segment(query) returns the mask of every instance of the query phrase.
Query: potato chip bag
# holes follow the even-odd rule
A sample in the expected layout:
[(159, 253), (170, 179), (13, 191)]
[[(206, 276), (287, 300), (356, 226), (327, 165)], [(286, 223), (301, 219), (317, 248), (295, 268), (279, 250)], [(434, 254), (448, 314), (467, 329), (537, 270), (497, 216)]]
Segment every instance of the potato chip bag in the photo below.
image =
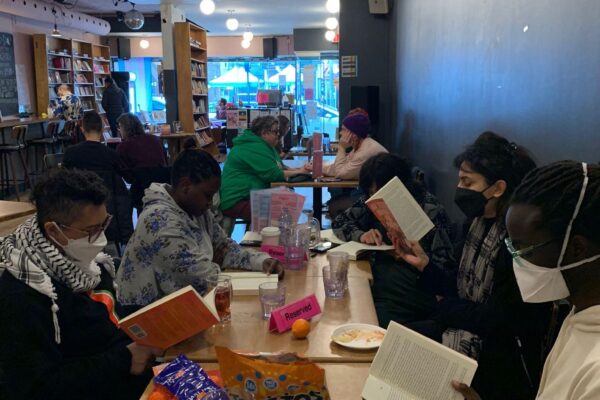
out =
[(267, 400), (330, 400), (325, 381), (325, 371), (314, 363), (290, 353), (280, 354), (238, 354), (225, 347), (215, 347), (225, 390), (232, 400), (252, 400), (256, 399)]

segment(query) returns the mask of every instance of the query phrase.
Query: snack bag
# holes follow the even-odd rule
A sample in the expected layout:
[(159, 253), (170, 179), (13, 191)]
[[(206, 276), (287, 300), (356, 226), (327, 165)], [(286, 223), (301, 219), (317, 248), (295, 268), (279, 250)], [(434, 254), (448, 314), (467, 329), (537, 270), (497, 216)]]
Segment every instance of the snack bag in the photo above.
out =
[(315, 364), (290, 353), (284, 354), (261, 355), (251, 354), (238, 354), (226, 348), (215, 346), (225, 390), (232, 400), (248, 400), (252, 399), (275, 400), (326, 400), (330, 399), (325, 383), (325, 371)]
[(202, 399), (209, 400), (227, 400), (229, 399), (222, 389), (210, 379), (204, 370), (197, 364), (191, 361), (183, 355), (180, 355), (165, 367), (154, 379), (155, 384), (163, 387), (173, 394), (177, 400), (198, 400)]

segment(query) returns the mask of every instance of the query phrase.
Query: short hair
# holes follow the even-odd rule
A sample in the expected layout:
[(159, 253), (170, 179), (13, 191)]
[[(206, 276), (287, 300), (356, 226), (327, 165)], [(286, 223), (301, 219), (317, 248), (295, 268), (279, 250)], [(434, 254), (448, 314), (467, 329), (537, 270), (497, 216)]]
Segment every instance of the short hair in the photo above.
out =
[[(573, 215), (582, 187), (584, 176), (581, 162), (568, 160), (556, 162), (533, 170), (527, 175), (516, 189), (509, 204), (524, 204), (539, 207), (541, 214), (537, 228), (546, 228), (557, 238), (564, 237), (568, 225)], [(600, 166), (596, 164), (588, 164), (588, 183), (585, 195), (578, 214), (572, 225), (572, 235), (579, 234), (596, 243), (600, 243), (600, 189)]]
[(184, 177), (188, 177), (192, 183), (196, 184), (207, 180), (213, 177), (221, 178), (221, 170), (218, 163), (211, 154), (201, 149), (190, 148), (181, 152), (174, 161), (172, 168), (172, 174), (171, 179), (173, 187), (177, 187), (180, 181)]
[(44, 222), (55, 221), (67, 225), (71, 223), (77, 218), (82, 206), (90, 204), (97, 206), (107, 203), (109, 193), (102, 180), (95, 172), (65, 169), (58, 169), (36, 185), (31, 196), (31, 200), (35, 204), (39, 226), (43, 229)]
[(481, 134), (474, 143), (470, 145), (454, 159), (454, 166), (459, 169), (463, 162), (467, 162), (473, 171), (483, 175), (488, 185), (492, 185), (499, 180), (504, 180), (508, 186), (499, 200), (497, 216), (502, 218), (506, 210), (510, 198), (515, 189), (521, 182), (527, 173), (535, 168), (536, 164), (530, 155), (527, 149), (514, 143), (495, 133), (487, 131)]
[(85, 133), (94, 132), (102, 133), (103, 129), (103, 124), (102, 120), (100, 116), (96, 111), (92, 110), (93, 111), (88, 111), (84, 113), (82, 120), (82, 128)]
[(267, 131), (271, 130), (274, 125), (279, 123), (275, 117), (271, 116), (262, 116), (264, 117), (259, 117), (254, 120), (251, 124), (250, 130), (256, 135), (259, 136), (261, 135), (263, 131)]
[(412, 175), (412, 166), (408, 160), (396, 154), (385, 153), (381, 153), (368, 159), (363, 165), (360, 170), (359, 177), (359, 185), (363, 192), (367, 194), (374, 183), (377, 188), (381, 188), (393, 178), (398, 177), (419, 204), (423, 203), (426, 191), (422, 184), (416, 181)]
[(111, 85), (115, 85), (116, 84), (113, 78), (109, 76), (104, 78), (104, 84), (108, 84), (107, 83)]
[(131, 113), (125, 113), (118, 116), (117, 123), (122, 127), (125, 132), (126, 137), (140, 136), (145, 134), (144, 128), (141, 122), (138, 117)]
[(219, 101), (219, 103), (226, 104), (227, 104), (227, 100), (225, 98), (221, 98)]

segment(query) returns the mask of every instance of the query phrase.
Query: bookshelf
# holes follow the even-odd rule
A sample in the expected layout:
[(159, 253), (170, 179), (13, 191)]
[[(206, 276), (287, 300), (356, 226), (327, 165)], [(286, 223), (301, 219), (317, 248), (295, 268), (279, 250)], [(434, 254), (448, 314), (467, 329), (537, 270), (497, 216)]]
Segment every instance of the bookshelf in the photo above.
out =
[(206, 30), (194, 24), (187, 22), (175, 22), (175, 47), (178, 97), (179, 119), (184, 132), (199, 132), (208, 131), (210, 127), (208, 112), (207, 47)]
[(84, 42), (77, 40), (72, 40), (73, 65), (74, 85), (74, 89), (73, 94), (80, 98), (83, 112), (96, 109), (94, 87), (94, 83), (92, 56), (92, 43)]
[(101, 105), (101, 102), (104, 90), (104, 83), (103, 81), (105, 77), (110, 76), (111, 72), (110, 52), (110, 48), (107, 46), (93, 44), (92, 47), (94, 81), (95, 96), (97, 111), (104, 115), (104, 111)]

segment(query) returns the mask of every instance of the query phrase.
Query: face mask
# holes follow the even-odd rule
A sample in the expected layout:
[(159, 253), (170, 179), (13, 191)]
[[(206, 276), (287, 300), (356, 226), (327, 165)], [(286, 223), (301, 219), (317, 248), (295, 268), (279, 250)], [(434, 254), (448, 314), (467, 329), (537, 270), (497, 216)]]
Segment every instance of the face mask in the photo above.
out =
[(482, 216), (484, 214), (486, 205), (488, 200), (483, 194), (489, 187), (489, 186), (480, 192), (474, 190), (457, 187), (455, 194), (455, 203), (466, 216), (471, 219)]
[(582, 163), (584, 175), (584, 180), (580, 195), (573, 216), (569, 222), (556, 268), (552, 267), (544, 267), (536, 265), (519, 256), (515, 257), (513, 261), (513, 268), (515, 275), (523, 300), (529, 303), (539, 303), (553, 301), (563, 299), (569, 297), (570, 293), (561, 271), (571, 269), (591, 262), (600, 259), (600, 254), (565, 266), (561, 266), (570, 237), (573, 222), (577, 216), (582, 202), (584, 198), (588, 180), (586, 163)]
[[(78, 239), (73, 239), (67, 238), (68, 242), (65, 246), (61, 245), (55, 240), (53, 241), (62, 248), (66, 256), (75, 264), (83, 268), (88, 268), (91, 263), (107, 244), (107, 238), (103, 232), (93, 243), (89, 243), (88, 236)], [(67, 236), (63, 232), (63, 236)]]

